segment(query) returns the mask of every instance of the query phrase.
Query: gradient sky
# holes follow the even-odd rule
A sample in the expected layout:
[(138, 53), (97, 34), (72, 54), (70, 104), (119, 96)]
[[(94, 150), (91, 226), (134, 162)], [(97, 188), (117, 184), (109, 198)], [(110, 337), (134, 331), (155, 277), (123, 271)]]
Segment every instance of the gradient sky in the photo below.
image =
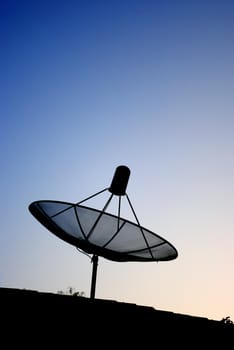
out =
[(1, 189), (0, 286), (54, 292), (71, 286), (89, 296), (92, 265), (87, 257), (49, 232), (32, 217), (27, 207), (34, 200), (47, 199), (77, 202), (110, 185), (115, 168), (122, 164), (132, 169), (127, 191), (141, 224), (169, 240), (178, 249), (179, 257), (174, 261), (154, 263), (116, 263), (99, 258), (96, 297), (152, 306), (157, 309), (220, 320), (229, 315), (234, 322), (234, 281), (233, 277), (234, 259), (234, 114), (234, 1), (169, 1), (138, 0), (100, 1), (22, 1), (6, 0), (1, 3), (1, 139)]

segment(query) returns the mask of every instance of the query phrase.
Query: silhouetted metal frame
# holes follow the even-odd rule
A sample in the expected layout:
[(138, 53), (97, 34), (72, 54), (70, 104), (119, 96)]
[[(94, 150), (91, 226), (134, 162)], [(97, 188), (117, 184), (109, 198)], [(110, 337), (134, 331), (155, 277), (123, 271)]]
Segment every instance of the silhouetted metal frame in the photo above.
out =
[[(109, 243), (113, 240), (126, 223), (128, 223), (135, 226), (142, 231), (145, 230), (149, 233), (163, 241), (154, 245), (150, 245), (151, 250), (158, 246), (162, 245), (167, 244), (173, 249), (174, 253), (173, 259), (177, 257), (178, 254), (176, 248), (169, 242), (164, 238), (157, 234), (137, 224), (126, 219), (121, 219), (123, 222), (118, 228), (111, 238), (101, 246), (96, 245), (91, 243), (87, 240), (87, 236), (84, 232), (78, 216), (76, 212), (76, 207), (79, 207), (103, 214), (107, 215), (116, 219), (116, 216), (112, 214), (92, 208), (78, 204), (74, 204), (62, 201), (43, 200), (39, 200), (34, 202), (29, 205), (29, 209), (32, 215), (45, 227), (51, 232), (61, 239), (72, 245), (81, 249), (86, 253), (91, 254), (98, 255), (110, 260), (120, 262), (133, 261), (137, 262), (158, 261), (168, 261), (172, 259), (171, 256), (159, 259), (155, 258), (138, 257), (129, 255), (140, 251), (148, 250), (149, 244), (144, 248), (135, 250), (130, 250), (123, 252), (117, 252), (110, 249), (106, 248)], [(82, 240), (67, 233), (59, 226), (54, 222), (50, 219), (52, 218), (73, 207), (76, 213), (77, 223), (82, 233), (84, 240)], [(46, 213), (40, 205), (40, 202), (45, 203), (45, 202), (52, 203), (65, 204), (69, 207), (61, 210), (55, 214), (50, 216)]]
[[(155, 259), (151, 250), (164, 244), (168, 244), (174, 251), (174, 258), (176, 258), (178, 254), (174, 246), (169, 242), (160, 236), (147, 229), (146, 229), (141, 226), (131, 202), (129, 196), (125, 193), (128, 202), (137, 223), (136, 224), (126, 219), (120, 218), (121, 204), (121, 195), (119, 195), (117, 222), (117, 227), (116, 231), (108, 241), (100, 247), (89, 242), (89, 240), (95, 229), (103, 214), (116, 218), (116, 216), (105, 212), (113, 197), (113, 192), (106, 202), (102, 210), (98, 210), (81, 205), (80, 204), (108, 190), (108, 188), (106, 188), (90, 196), (83, 200), (73, 204), (71, 203), (60, 201), (43, 200), (32, 202), (29, 206), (29, 210), (34, 217), (51, 232), (63, 240), (81, 249), (85, 252), (93, 255), (91, 260), (93, 265), (92, 272), (90, 298), (95, 299), (96, 281), (98, 262), (98, 257), (102, 256), (107, 259), (120, 262), (133, 261), (164, 261), (171, 260), (170, 256), (165, 258)], [(145, 242), (146, 246), (145, 248), (124, 252), (116, 252), (105, 247), (115, 238), (126, 223), (129, 223), (139, 228)], [(79, 239), (67, 233), (53, 221), (51, 219), (59, 215), (72, 208), (74, 208), (75, 216), (80, 230), (84, 238), (84, 240)], [(85, 208), (100, 213), (86, 236), (81, 224), (77, 212), (77, 207)], [(53, 215), (49, 216), (40, 205), (40, 202), (45, 202), (63, 204), (69, 205), (68, 207), (59, 211)], [(145, 235), (143, 230), (144, 230), (162, 240), (160, 243), (150, 246)], [(128, 255), (139, 252), (148, 251), (150, 252), (151, 258), (144, 258)], [(119, 220), (123, 221), (121, 225)]]

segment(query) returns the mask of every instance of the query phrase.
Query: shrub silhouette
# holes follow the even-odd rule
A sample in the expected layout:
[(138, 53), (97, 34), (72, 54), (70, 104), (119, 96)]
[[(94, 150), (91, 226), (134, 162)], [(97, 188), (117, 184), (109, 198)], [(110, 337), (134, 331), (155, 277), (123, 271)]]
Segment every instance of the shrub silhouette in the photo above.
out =
[(73, 287), (69, 286), (66, 291), (61, 290), (57, 291), (57, 294), (64, 295), (78, 296), (85, 297), (85, 292), (83, 291), (75, 291), (77, 290)]

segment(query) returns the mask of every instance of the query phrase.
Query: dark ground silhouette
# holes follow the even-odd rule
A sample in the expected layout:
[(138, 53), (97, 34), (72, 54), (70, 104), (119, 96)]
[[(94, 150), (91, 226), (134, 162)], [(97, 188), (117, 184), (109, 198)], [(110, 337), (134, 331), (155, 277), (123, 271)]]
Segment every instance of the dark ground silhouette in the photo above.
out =
[(63, 344), (67, 347), (101, 346), (105, 348), (134, 347), (141, 344), (144, 348), (149, 347), (166, 349), (175, 346), (189, 349), (194, 347), (199, 349), (217, 347), (221, 349), (228, 346), (232, 349), (234, 342), (234, 325), (230, 323), (159, 310), (149, 307), (128, 303), (124, 303), (110, 300), (92, 299), (80, 296), (65, 295), (46, 293), (23, 289), (0, 288), (1, 312), (1, 325), (2, 342), (6, 336), (7, 348), (12, 348), (10, 343), (32, 348), (46, 348), (50, 346), (57, 347)]

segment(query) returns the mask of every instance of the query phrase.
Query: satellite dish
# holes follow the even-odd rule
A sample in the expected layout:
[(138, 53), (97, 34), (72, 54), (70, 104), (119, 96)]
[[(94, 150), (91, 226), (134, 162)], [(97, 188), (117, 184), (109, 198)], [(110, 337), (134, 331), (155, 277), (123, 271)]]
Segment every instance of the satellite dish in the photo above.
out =
[[(47, 200), (41, 200), (33, 202), (29, 205), (29, 211), (41, 224), (58, 237), (88, 254), (92, 254), (92, 258), (93, 266), (90, 297), (94, 299), (95, 293), (98, 256), (114, 261), (121, 262), (134, 261), (138, 262), (155, 261), (166, 261), (175, 259), (178, 255), (177, 251), (174, 246), (165, 239), (149, 230), (141, 226), (126, 191), (127, 186), (130, 174), (129, 168), (123, 165), (116, 168), (110, 187), (96, 193), (77, 203), (70, 203), (61, 201)], [(104, 192), (108, 191), (111, 193), (102, 210), (96, 209), (82, 205), (82, 203)], [(135, 223), (130, 221), (120, 216), (121, 208), (121, 196), (125, 196), (137, 222)], [(117, 216), (106, 212), (106, 211), (114, 195), (119, 197), (118, 210)]]

